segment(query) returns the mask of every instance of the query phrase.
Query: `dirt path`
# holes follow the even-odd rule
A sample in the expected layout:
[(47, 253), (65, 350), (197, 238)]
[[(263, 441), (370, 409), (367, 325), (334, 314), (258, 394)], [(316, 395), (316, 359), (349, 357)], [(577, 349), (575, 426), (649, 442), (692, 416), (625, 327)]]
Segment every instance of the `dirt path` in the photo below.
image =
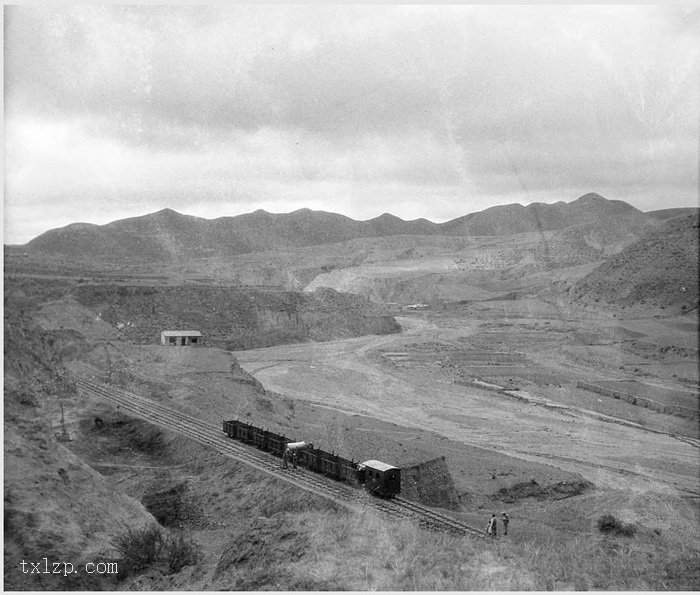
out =
[(700, 451), (696, 444), (631, 426), (608, 422), (570, 406), (545, 407), (547, 399), (534, 393), (529, 403), (494, 393), (454, 384), (449, 374), (438, 367), (396, 367), (381, 356), (376, 350), (401, 352), (410, 344), (436, 342), (451, 343), (456, 337), (469, 335), (477, 327), (443, 328), (422, 318), (404, 317), (399, 319), (404, 329), (401, 335), (373, 336), (315, 344), (300, 344), (237, 352), (233, 354), (244, 369), (253, 375), (268, 389), (293, 398), (346, 412), (363, 414), (411, 428), (429, 430), (451, 439), (532, 461), (548, 464), (579, 473), (600, 486), (636, 490), (659, 490), (678, 489), (685, 493), (700, 493), (697, 476)]

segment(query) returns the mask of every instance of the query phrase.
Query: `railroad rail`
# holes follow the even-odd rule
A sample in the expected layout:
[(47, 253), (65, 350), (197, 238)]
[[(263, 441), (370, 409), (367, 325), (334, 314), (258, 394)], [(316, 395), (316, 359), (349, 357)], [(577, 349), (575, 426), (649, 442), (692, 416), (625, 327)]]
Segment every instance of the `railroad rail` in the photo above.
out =
[(184, 436), (248, 465), (262, 472), (320, 496), (327, 498), (344, 507), (359, 511), (370, 508), (394, 518), (407, 520), (425, 528), (460, 536), (485, 537), (485, 533), (428, 507), (400, 498), (384, 500), (370, 495), (364, 490), (357, 489), (303, 469), (283, 469), (278, 459), (271, 454), (232, 440), (224, 435), (219, 427), (115, 386), (102, 384), (82, 378), (76, 378), (75, 382), (80, 390), (118, 405), (120, 409), (144, 420)]

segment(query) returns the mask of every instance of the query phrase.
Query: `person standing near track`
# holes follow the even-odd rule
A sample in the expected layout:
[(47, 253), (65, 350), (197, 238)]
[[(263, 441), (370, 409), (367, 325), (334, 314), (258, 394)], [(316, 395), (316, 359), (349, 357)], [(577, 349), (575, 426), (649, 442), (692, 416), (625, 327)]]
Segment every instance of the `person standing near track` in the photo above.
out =
[(506, 512), (502, 512), (502, 520), (504, 532), (504, 536), (508, 534), (508, 530), (509, 518)]
[(494, 538), (498, 537), (497, 536), (497, 520), (494, 512), (487, 526), (487, 534), (491, 535)]

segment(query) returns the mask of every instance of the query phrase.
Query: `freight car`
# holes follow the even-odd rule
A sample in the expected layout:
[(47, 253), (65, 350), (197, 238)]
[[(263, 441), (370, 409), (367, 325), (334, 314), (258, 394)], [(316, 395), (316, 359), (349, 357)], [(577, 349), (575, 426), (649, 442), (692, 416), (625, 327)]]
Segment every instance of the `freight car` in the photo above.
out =
[(400, 469), (375, 460), (371, 460), (359, 463), (314, 447), (313, 443), (295, 441), (286, 437), (238, 420), (228, 420), (223, 422), (223, 430), (230, 438), (243, 442), (281, 458), (286, 449), (295, 450), (297, 455), (297, 465), (336, 480), (344, 482), (356, 487), (362, 485), (372, 494), (382, 497), (391, 497), (400, 493)]

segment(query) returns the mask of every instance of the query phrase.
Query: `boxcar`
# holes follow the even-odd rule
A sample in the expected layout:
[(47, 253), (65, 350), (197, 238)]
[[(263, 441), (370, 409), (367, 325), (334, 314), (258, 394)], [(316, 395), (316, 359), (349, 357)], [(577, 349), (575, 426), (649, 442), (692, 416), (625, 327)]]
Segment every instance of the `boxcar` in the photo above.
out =
[(360, 481), (370, 493), (384, 497), (392, 497), (400, 492), (400, 469), (391, 465), (375, 460), (369, 460), (362, 463), (358, 466), (358, 477)]

